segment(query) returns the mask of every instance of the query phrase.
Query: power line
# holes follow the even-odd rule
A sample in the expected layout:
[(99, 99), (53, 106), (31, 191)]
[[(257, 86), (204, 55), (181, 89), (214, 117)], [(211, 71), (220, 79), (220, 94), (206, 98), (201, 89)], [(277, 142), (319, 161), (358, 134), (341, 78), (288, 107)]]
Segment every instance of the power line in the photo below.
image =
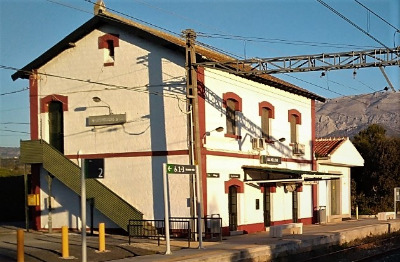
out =
[(224, 39), (231, 40), (236, 40), (254, 42), (279, 43), (278, 44), (300, 45), (320, 47), (320, 46), (325, 47), (342, 48), (342, 49), (350, 47), (363, 49), (368, 48), (378, 48), (375, 46), (361, 46), (349, 44), (332, 43), (320, 42), (305, 41), (299, 40), (291, 40), (275, 38), (250, 37), (241, 36), (235, 35), (229, 35), (209, 33), (201, 32), (196, 33), (199, 37), (214, 38)]
[[(110, 10), (118, 14), (128, 17), (132, 19), (140, 22), (151, 26), (157, 28), (175, 35), (179, 36), (181, 35), (175, 32), (164, 28), (153, 24), (140, 19), (129, 15), (114, 9), (106, 7), (108, 8), (105, 9)], [(98, 4), (90, 0), (83, 0), (85, 1), (95, 5), (99, 5)]]
[(22, 92), (30, 89), (28, 88), (30, 87), (26, 87), (20, 90), (13, 91), (5, 93), (1, 93), (0, 96), (8, 95), (17, 93)]
[(367, 35), (368, 36), (376, 42), (378, 43), (387, 49), (391, 49), (383, 43), (367, 32), (353, 22), (349, 19), (347, 18), (339, 12), (324, 2), (325, 1), (320, 0), (316, 0), (330, 10), (343, 19), (347, 22), (349, 23), (360, 31)]
[(0, 129), (0, 131), (7, 132), (15, 133), (26, 134), (31, 134), (29, 132), (19, 131), (14, 130)]
[[(108, 87), (112, 87), (117, 89), (121, 89), (125, 90), (138, 92), (147, 93), (154, 95), (159, 95), (159, 96), (175, 98), (175, 95), (171, 94), (165, 94), (158, 92), (146, 90), (139, 90), (140, 88), (159, 87), (164, 87), (168, 85), (166, 84), (152, 85), (146, 85), (133, 87), (129, 87), (120, 85), (117, 85), (106, 83), (96, 81), (86, 80), (70, 77), (63, 76), (52, 74), (40, 72), (37, 72), (37, 74), (46, 76), (51, 77), (59, 78), (61, 79), (74, 81), (99, 85)], [(28, 71), (24, 71), (20, 69), (9, 66), (3, 65), (0, 64), (0, 69), (5, 69), (23, 72), (28, 74), (32, 73)]]
[(398, 33), (400, 33), (400, 29), (399, 29), (380, 16), (372, 10), (361, 3), (357, 0), (355, 0), (355, 2), (362, 6), (362, 7), (366, 9), (370, 12), (376, 16), (388, 25), (395, 29)]

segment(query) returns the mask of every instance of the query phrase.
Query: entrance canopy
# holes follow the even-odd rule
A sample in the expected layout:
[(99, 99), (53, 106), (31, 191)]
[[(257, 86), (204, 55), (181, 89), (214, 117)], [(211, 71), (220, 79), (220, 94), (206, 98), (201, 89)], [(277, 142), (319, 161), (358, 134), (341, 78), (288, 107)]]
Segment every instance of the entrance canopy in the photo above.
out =
[(278, 182), (283, 183), (300, 183), (306, 181), (331, 180), (334, 179), (339, 179), (341, 175), (314, 171), (298, 170), (278, 168), (265, 167), (259, 166), (241, 166), (244, 171), (244, 182), (251, 183), (274, 183)]

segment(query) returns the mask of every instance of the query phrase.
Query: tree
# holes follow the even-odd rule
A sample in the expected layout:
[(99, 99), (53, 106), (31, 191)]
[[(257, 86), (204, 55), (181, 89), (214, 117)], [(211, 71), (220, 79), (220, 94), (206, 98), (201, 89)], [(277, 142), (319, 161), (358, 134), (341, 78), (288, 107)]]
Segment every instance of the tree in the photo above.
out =
[(373, 124), (361, 131), (353, 138), (353, 143), (364, 159), (365, 162), (363, 167), (357, 167), (352, 169), (353, 178), (356, 185), (356, 200), (361, 210), (369, 210), (375, 213), (381, 211), (388, 211), (393, 210), (393, 191), (394, 187), (400, 187), (400, 138), (392, 137), (387, 137), (385, 130), (381, 125)]

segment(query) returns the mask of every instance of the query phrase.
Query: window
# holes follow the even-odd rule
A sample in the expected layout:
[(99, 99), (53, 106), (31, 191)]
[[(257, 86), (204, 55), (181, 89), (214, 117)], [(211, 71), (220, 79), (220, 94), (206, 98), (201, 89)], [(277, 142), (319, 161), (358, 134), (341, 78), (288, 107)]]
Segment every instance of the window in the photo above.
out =
[(259, 103), (259, 115), (261, 118), (261, 137), (267, 140), (270, 140), (271, 132), (271, 120), (269, 119), (274, 119), (274, 106), (273, 106), (269, 103), (264, 101), (264, 102)]
[(298, 125), (302, 124), (301, 123), (301, 113), (294, 109), (291, 110), (289, 110), (288, 116), (288, 120), (290, 124), (290, 131), (291, 143), (298, 143), (298, 135), (299, 137), (298, 130)]
[(238, 134), (237, 133), (236, 112), (236, 104), (237, 102), (232, 99), (228, 99), (226, 102), (226, 118), (227, 134), (234, 135)]
[(106, 34), (98, 38), (98, 48), (104, 50), (104, 66), (112, 66), (114, 65), (115, 57), (115, 48), (120, 46), (119, 45), (119, 35), (115, 34)]
[(239, 134), (238, 121), (238, 116), (237, 112), (241, 112), (242, 108), (242, 101), (240, 97), (234, 93), (230, 92), (223, 94), (223, 105), (226, 109), (226, 132), (225, 136), (229, 137), (240, 138)]

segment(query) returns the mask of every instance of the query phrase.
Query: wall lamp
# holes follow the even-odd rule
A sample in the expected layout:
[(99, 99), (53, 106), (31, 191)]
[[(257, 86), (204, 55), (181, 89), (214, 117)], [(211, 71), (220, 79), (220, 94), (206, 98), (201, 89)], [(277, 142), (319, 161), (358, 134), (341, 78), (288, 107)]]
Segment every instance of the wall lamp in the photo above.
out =
[(104, 101), (99, 97), (92, 97), (92, 100), (97, 103), (102, 102), (105, 104), (106, 104), (106, 106), (109, 110), (109, 114), (112, 114), (112, 111), (110, 105)]
[(274, 144), (276, 142), (283, 142), (287, 139), (283, 138), (281, 138), (277, 140), (265, 140), (266, 143), (270, 144)]
[(204, 139), (206, 136), (210, 136), (211, 132), (215, 132), (214, 131), (218, 132), (222, 132), (224, 131), (224, 127), (218, 127), (210, 131), (205, 132), (202, 138), (202, 139), (204, 143)]

